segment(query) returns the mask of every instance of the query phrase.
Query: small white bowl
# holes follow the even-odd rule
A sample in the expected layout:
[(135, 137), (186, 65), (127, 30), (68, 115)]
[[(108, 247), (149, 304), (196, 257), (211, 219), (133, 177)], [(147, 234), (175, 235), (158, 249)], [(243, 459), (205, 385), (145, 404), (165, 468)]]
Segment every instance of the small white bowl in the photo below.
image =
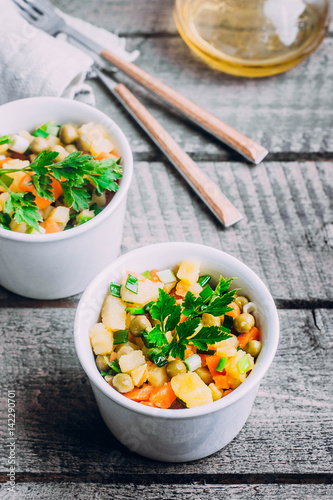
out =
[(120, 187), (113, 198), (103, 211), (91, 220), (78, 227), (58, 233), (42, 235), (23, 234), (0, 228), (0, 285), (17, 294), (36, 299), (56, 299), (70, 296), (82, 292), (94, 276), (119, 254), (122, 235), (127, 195), (133, 173), (133, 160), (129, 144), (123, 132), (108, 116), (95, 108), (79, 102), (61, 98), (45, 97), (37, 97), (14, 101), (0, 107), (0, 136), (24, 130), (30, 131), (40, 124), (52, 120), (59, 124), (70, 123), (83, 124), (90, 121), (102, 124), (108, 131), (118, 154), (122, 157), (123, 177), (120, 181)]
[[(76, 351), (81, 364), (89, 378), (100, 412), (106, 424), (115, 437), (131, 450), (149, 458), (170, 462), (182, 462), (200, 459), (213, 453), (225, 446), (238, 434), (248, 417), (260, 383), (274, 357), (277, 348), (279, 335), (279, 323), (276, 308), (268, 290), (259, 277), (244, 264), (235, 258), (217, 249), (193, 243), (174, 242), (157, 244), (139, 248), (121, 256), (101, 272), (86, 289), (79, 303), (76, 315), (74, 333)], [(98, 321), (102, 304), (111, 281), (119, 282), (127, 270), (139, 272), (154, 268), (163, 269), (175, 266), (185, 259), (195, 259), (201, 262), (201, 274), (210, 274), (217, 281), (220, 275), (237, 278), (233, 281), (234, 288), (241, 288), (243, 293), (256, 303), (262, 339), (262, 349), (252, 372), (240, 386), (226, 397), (213, 403), (189, 409), (167, 410), (148, 407), (128, 399), (109, 386), (97, 369), (88, 334), (89, 326)]]

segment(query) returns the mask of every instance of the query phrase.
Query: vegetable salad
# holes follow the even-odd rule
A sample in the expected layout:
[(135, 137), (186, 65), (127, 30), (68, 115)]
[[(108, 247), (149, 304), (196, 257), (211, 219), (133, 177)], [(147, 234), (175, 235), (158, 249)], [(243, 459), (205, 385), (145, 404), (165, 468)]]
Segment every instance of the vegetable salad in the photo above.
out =
[(195, 261), (181, 261), (175, 274), (172, 269), (146, 271), (141, 274), (128, 271), (121, 284), (112, 282), (102, 307), (100, 321), (89, 328), (89, 336), (96, 358), (96, 365), (106, 382), (127, 398), (147, 406), (168, 409), (190, 408), (213, 402), (226, 396), (240, 385), (251, 371), (261, 349), (260, 334), (255, 317), (256, 305), (238, 291), (229, 289), (232, 281), (221, 276), (217, 285), (213, 287), (210, 275), (200, 275), (200, 264)]
[(16, 134), (0, 137), (0, 227), (17, 232), (39, 234), (59, 232), (82, 224), (92, 219), (102, 210), (110, 199), (110, 195), (119, 188), (118, 183), (123, 174), (119, 156), (114, 151), (114, 146), (106, 131), (101, 125), (91, 122), (79, 126), (74, 124), (57, 125), (51, 121), (38, 127), (31, 133), (27, 131), (21, 131)]

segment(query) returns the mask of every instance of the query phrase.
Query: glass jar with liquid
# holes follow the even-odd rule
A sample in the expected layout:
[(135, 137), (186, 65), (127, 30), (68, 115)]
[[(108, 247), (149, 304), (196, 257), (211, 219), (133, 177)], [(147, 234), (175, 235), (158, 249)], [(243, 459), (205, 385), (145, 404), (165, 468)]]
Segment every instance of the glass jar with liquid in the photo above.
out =
[(181, 36), (191, 49), (204, 59), (210, 65), (224, 72), (245, 77), (263, 77), (286, 71), (296, 65), (316, 49), (326, 35), (329, 24), (329, 0), (175, 0), (174, 15), (177, 27)]

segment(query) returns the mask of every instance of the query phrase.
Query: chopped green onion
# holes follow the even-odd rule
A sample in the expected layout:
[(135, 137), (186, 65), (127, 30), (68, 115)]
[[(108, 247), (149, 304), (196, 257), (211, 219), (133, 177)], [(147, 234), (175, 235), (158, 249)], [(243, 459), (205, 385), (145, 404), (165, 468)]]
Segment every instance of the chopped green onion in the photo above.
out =
[(101, 371), (100, 374), (104, 377), (108, 375), (110, 375), (110, 373), (108, 372)]
[(112, 296), (120, 298), (121, 297), (120, 293), (121, 287), (121, 285), (117, 283), (111, 282), (110, 285), (110, 292)]
[(130, 315), (141, 315), (146, 313), (145, 309), (138, 306), (133, 306), (135, 307), (126, 307), (125, 310), (126, 311), (130, 313)]
[(194, 371), (198, 368), (201, 367), (201, 359), (199, 355), (198, 354), (194, 354), (183, 361), (188, 371)]
[(239, 346), (237, 346), (237, 351), (239, 351), (243, 349)]
[(227, 329), (231, 330), (231, 329), (233, 325), (233, 317), (231, 316), (225, 315), (224, 318), (223, 323), (223, 327), (225, 327)]
[(114, 332), (113, 337), (113, 344), (115, 345), (125, 343), (128, 341), (128, 330), (126, 329), (124, 330), (119, 330)]
[(132, 292), (136, 294), (138, 293), (138, 279), (132, 275), (130, 274), (129, 273), (125, 286), (125, 288)]
[(40, 137), (44, 138), (48, 137), (49, 133), (45, 131), (41, 128), (38, 128), (32, 135), (35, 137)]
[(11, 217), (6, 213), (1, 213), (0, 211), (0, 223), (2, 226), (6, 226), (3, 228), (9, 228), (9, 225), (11, 221)]
[(200, 276), (198, 282), (200, 285), (200, 286), (204, 288), (207, 283), (211, 280), (211, 276), (209, 275), (202, 275), (204, 276)]
[(209, 301), (208, 300), (213, 294), (214, 293), (212, 289), (208, 284), (199, 294), (201, 298), (205, 301)]
[(58, 136), (59, 131), (61, 126), (55, 125), (53, 121), (51, 121), (44, 124), (39, 128), (49, 134), (56, 136)]
[(152, 348), (156, 347), (156, 343), (149, 340), (149, 333), (146, 331), (144, 330), (140, 332), (141, 338), (146, 348)]
[(99, 207), (96, 202), (90, 206), (90, 210), (94, 211), (95, 216), (99, 214), (103, 209), (103, 207)]
[(244, 374), (249, 370), (251, 369), (251, 365), (248, 357), (246, 353), (237, 364), (238, 371), (242, 374)]
[(82, 225), (83, 224), (93, 219), (95, 217), (93, 216), (80, 216), (80, 213), (78, 217), (77, 215), (77, 221), (76, 226)]
[(14, 179), (9, 176), (5, 174), (3, 174), (0, 176), (0, 180), (8, 187), (10, 187), (10, 186), (14, 180)]
[(150, 270), (146, 270), (143, 274), (142, 272), (142, 276), (148, 279), (151, 279), (151, 275), (149, 271)]
[(228, 357), (221, 357), (217, 365), (216, 370), (216, 371), (221, 372), (223, 371), (228, 361)]
[(13, 140), (12, 136), (8, 135), (6, 136), (1, 136), (0, 139), (0, 145), (6, 144), (10, 144), (14, 141)]
[(197, 349), (197, 354), (208, 355), (212, 355), (216, 354), (216, 350), (209, 349), (207, 350), (201, 350)]
[(151, 301), (147, 303), (144, 307), (144, 309), (145, 313), (149, 313), (151, 308), (154, 304), (155, 302), (153, 301)]
[(161, 282), (165, 284), (166, 283), (171, 283), (176, 282), (176, 278), (172, 270), (171, 269), (168, 269), (164, 270), (156, 272), (156, 274)]
[[(108, 356), (104, 356), (104, 359), (105, 361), (111, 369), (111, 371), (115, 372), (116, 373), (121, 373), (121, 371), (118, 360), (117, 359), (111, 362), (109, 360)], [(110, 372), (107, 374), (111, 374)]]
[(162, 352), (162, 350), (158, 348), (153, 348), (148, 351), (146, 355), (150, 361), (151, 361), (159, 367), (161, 367), (168, 363), (167, 359)]

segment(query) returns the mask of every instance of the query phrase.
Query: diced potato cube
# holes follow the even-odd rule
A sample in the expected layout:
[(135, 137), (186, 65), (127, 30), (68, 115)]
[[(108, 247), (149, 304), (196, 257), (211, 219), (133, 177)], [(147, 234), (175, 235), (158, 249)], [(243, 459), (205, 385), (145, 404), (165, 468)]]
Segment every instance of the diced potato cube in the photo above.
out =
[(0, 195), (0, 211), (4, 211), (4, 210), (5, 203), (9, 197), (9, 193), (7, 191), (1, 194)]
[(148, 367), (146, 363), (144, 364), (139, 366), (131, 371), (130, 374), (132, 378), (133, 382), (135, 386), (140, 387), (147, 380), (148, 376)]
[(195, 285), (188, 285), (183, 281), (179, 281), (176, 286), (176, 294), (182, 297), (185, 297), (186, 293), (189, 291), (195, 295), (196, 296), (198, 296), (202, 290), (202, 286), (198, 283), (193, 284)]
[(0, 153), (1, 155), (6, 153), (9, 147), (9, 144), (7, 143), (0, 145)]
[(48, 219), (54, 207), (50, 205), (51, 206), (49, 206), (45, 208), (40, 211), (44, 220)]
[(116, 346), (120, 348), (118, 350), (116, 347), (117, 356), (118, 361), (122, 356), (126, 355), (134, 351), (134, 349), (130, 346), (126, 344), (124, 344), (122, 345)]
[(126, 328), (126, 316), (125, 305), (120, 298), (108, 295), (105, 300), (103, 305), (101, 314), (102, 316), (102, 321), (105, 326), (113, 330), (122, 330)]
[(166, 366), (159, 367), (154, 364), (148, 368), (148, 380), (150, 384), (154, 387), (159, 387), (168, 382), (169, 380), (166, 370)]
[(105, 206), (106, 204), (106, 195), (104, 191), (101, 195), (96, 194), (98, 193), (93, 193), (91, 201), (91, 205), (95, 204), (96, 203), (98, 207)]
[(153, 282), (147, 278), (145, 281), (138, 281), (138, 293), (136, 294), (125, 287), (126, 282), (122, 285), (120, 294), (123, 301), (131, 303), (142, 306), (146, 304), (151, 301), (156, 301), (159, 296), (159, 288), (163, 288), (163, 283), (159, 282)]
[(26, 223), (20, 223), (18, 224), (13, 218), (9, 225), (11, 230), (15, 232), (24, 233), (27, 231), (28, 227)]
[[(21, 181), (26, 175), (26, 173), (21, 171), (17, 172), (15, 172), (7, 174), (7, 175), (13, 179), (12, 184), (11, 182), (10, 189), (14, 192), (20, 192), (20, 190), (19, 185)], [(9, 168), (23, 168), (21, 165), (17, 167), (17, 166), (10, 165)], [(23, 162), (23, 161), (20, 163), (25, 163), (29, 164), (29, 162)]]
[(171, 380), (171, 385), (173, 390), (178, 398), (184, 402), (188, 408), (199, 406), (209, 403), (213, 402), (212, 391), (202, 380), (195, 372), (189, 372), (173, 377)]
[(113, 386), (118, 392), (122, 393), (126, 393), (130, 391), (134, 388), (134, 385), (132, 380), (129, 374), (122, 373), (118, 373), (120, 374), (115, 375), (112, 381), (113, 385)]
[(35, 136), (32, 136), (29, 132), (25, 130), (20, 130), (22, 131), (19, 131), (18, 135), (22, 137), (23, 137), (29, 141), (30, 144), (33, 141), (34, 137)]
[(217, 388), (217, 387), (214, 383), (210, 383), (208, 387), (209, 387), (212, 393), (213, 401), (216, 401), (222, 398), (223, 393), (224, 392)]
[(68, 207), (62, 206), (58, 206), (52, 210), (50, 214), (50, 217), (57, 223), (66, 225), (69, 219), (70, 210)]
[(180, 263), (179, 269), (176, 276), (186, 284), (191, 286), (195, 284), (198, 280), (199, 279), (200, 263), (196, 261), (187, 261), (185, 260)]
[(221, 341), (216, 343), (215, 345), (217, 348), (217, 354), (218, 354), (222, 357), (232, 357), (236, 355), (237, 353), (238, 340), (236, 336), (234, 335), (233, 335), (227, 339)]
[(91, 326), (89, 330), (89, 335), (91, 343), (93, 350), (96, 355), (104, 355), (112, 353), (113, 343), (113, 337), (112, 332), (106, 329), (102, 323), (98, 323)]
[(97, 155), (102, 152), (109, 153), (114, 149), (114, 146), (112, 142), (108, 139), (103, 137), (99, 137), (99, 138), (93, 140), (90, 147), (90, 151), (92, 155)]
[[(247, 354), (242, 350), (238, 350), (236, 355), (229, 359), (225, 367), (226, 373), (228, 376), (228, 380), (230, 384), (232, 389), (236, 388), (241, 383), (245, 380), (247, 375), (246, 373), (242, 374), (239, 370), (237, 366), (238, 362)], [(254, 365), (254, 361), (252, 356), (247, 355), (251, 365), (251, 370)]]
[(122, 372), (127, 373), (125, 372), (130, 372), (139, 366), (145, 364), (145, 358), (141, 350), (135, 350), (137, 351), (133, 351), (128, 354), (122, 356), (119, 360), (119, 364)]

